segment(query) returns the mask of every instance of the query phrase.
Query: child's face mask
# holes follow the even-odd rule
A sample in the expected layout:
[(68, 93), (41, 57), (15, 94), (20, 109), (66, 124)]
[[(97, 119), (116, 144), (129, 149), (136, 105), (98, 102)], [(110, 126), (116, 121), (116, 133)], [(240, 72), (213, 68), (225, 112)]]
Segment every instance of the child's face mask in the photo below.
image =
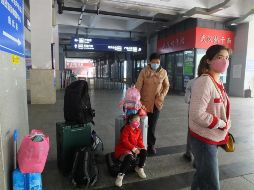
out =
[(133, 121), (130, 123), (132, 127), (137, 128), (139, 128), (140, 124), (140, 121)]

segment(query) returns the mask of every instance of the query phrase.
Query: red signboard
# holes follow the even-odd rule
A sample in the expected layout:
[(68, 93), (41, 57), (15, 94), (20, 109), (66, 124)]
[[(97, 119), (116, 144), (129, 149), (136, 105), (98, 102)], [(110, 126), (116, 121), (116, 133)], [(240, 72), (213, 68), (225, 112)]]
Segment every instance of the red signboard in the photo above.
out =
[(183, 32), (179, 32), (175, 34), (169, 36), (165, 38), (159, 39), (158, 38), (157, 47), (158, 52), (162, 54), (172, 52), (184, 50), (194, 48), (195, 44), (195, 28), (193, 28)]
[(230, 48), (233, 49), (234, 45), (234, 33), (230, 31), (220, 30), (211, 29), (205, 28), (193, 28), (187, 30), (183, 32), (179, 32), (175, 34), (169, 36), (165, 38), (158, 39), (157, 46), (157, 51), (161, 54), (179, 51), (195, 48), (206, 49), (215, 44), (220, 44)]
[(82, 77), (92, 77), (94, 74), (95, 66), (94, 68), (93, 60), (87, 59), (80, 59), (70, 58), (66, 58), (65, 61), (65, 68), (67, 69), (71, 69), (75, 75)]
[(234, 45), (234, 32), (231, 31), (219, 30), (204, 28), (196, 28), (196, 39), (195, 48), (201, 48), (206, 49), (215, 44), (220, 44), (232, 49), (233, 49)]

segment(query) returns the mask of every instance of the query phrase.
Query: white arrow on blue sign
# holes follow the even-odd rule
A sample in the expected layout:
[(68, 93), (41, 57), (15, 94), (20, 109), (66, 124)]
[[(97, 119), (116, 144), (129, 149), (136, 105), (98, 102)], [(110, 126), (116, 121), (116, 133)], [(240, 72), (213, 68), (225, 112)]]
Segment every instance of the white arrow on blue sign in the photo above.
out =
[(1, 20), (0, 25), (0, 50), (6, 52), (18, 55), (23, 57), (24, 55), (24, 27), (23, 0), (1, 0), (0, 3), (0, 16)]

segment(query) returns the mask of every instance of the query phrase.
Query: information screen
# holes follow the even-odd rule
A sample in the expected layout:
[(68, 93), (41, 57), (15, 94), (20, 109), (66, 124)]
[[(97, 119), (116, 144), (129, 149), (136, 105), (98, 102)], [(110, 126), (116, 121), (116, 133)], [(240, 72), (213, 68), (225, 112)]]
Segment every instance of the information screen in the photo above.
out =
[(142, 41), (124, 40), (105, 39), (93, 38), (76, 37), (72, 38), (72, 48), (77, 50), (86, 51), (107, 51), (126, 52), (135, 52), (135, 53), (144, 51), (143, 50), (144, 44)]

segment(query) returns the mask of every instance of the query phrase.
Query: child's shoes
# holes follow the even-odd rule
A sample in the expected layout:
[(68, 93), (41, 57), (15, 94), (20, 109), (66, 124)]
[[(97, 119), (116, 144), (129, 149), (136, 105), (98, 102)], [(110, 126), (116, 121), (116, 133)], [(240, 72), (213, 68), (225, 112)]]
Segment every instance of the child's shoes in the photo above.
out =
[(115, 183), (116, 186), (118, 187), (122, 187), (122, 182), (125, 174), (119, 173), (117, 176)]
[(135, 170), (139, 176), (140, 178), (145, 179), (146, 177), (146, 175), (143, 168), (136, 167)]

